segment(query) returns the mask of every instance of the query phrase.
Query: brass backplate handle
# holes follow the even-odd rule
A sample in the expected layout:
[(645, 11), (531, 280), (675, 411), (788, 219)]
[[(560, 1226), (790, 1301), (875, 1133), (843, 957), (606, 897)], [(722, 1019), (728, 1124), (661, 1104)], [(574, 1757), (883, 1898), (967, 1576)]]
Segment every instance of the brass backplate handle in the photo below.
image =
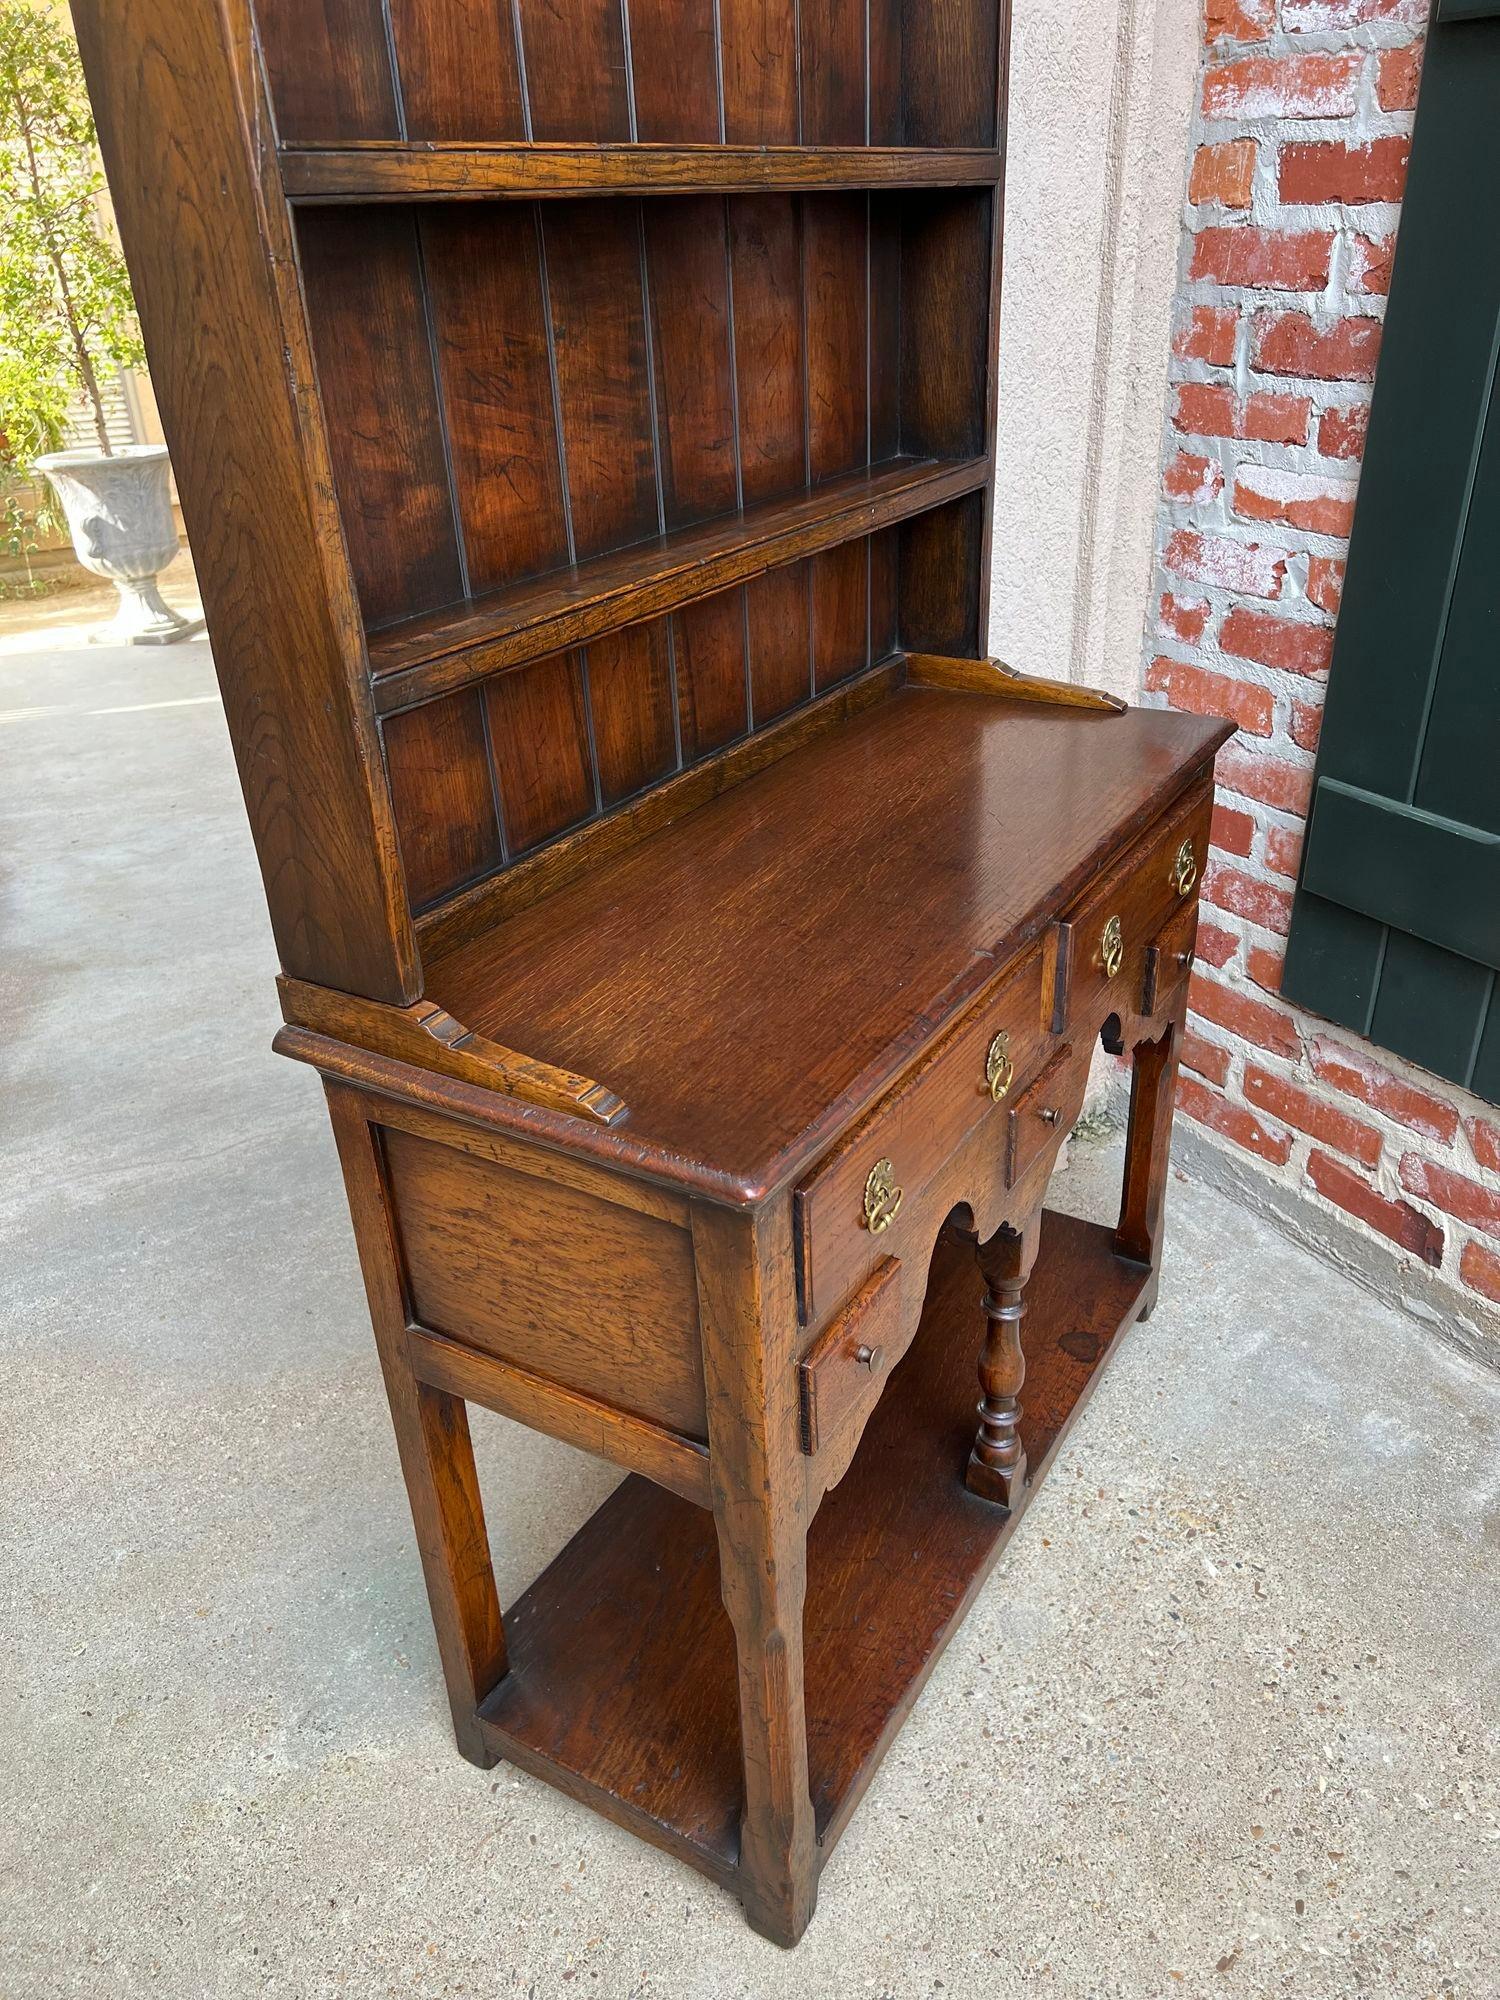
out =
[(863, 1210), (865, 1226), (874, 1234), (882, 1233), (897, 1218), (904, 1196), (904, 1190), (894, 1183), (892, 1161), (883, 1157), (876, 1162), (867, 1179), (864, 1192)]
[(1176, 854), (1169, 879), (1179, 897), (1186, 897), (1195, 885), (1198, 875), (1198, 866), (1192, 840), (1183, 841)]
[(1119, 915), (1110, 917), (1104, 929), (1101, 940), (1101, 955), (1103, 968), (1107, 977), (1113, 979), (1120, 971), (1124, 956), (1123, 928)]
[(1014, 1079), (1014, 1067), (1010, 1052), (1008, 1031), (1002, 1030), (995, 1035), (988, 1047), (985, 1062), (985, 1079), (991, 1099), (998, 1103), (1006, 1096)]

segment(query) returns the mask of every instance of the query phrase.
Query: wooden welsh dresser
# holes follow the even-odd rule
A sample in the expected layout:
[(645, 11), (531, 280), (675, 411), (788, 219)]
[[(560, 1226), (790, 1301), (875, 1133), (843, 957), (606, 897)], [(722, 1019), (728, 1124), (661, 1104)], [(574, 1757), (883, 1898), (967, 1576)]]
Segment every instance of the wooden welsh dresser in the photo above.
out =
[[(73, 7), (283, 967), (281, 1048), (325, 1079), (460, 1750), (481, 1767), (507, 1757), (732, 1888), (758, 1931), (790, 1945), (811, 1917), (822, 1865), (1120, 1335), (1154, 1300), (1172, 1101), (1220, 725), (1032, 680), (985, 659), (1007, 35), (990, 0), (78, 0)], [(629, 1476), (502, 1619), (469, 1442), (473, 1401), (604, 1457)], [(1112, 1231), (1042, 1209), (1099, 1038), (1135, 1060), (1122, 1212)]]

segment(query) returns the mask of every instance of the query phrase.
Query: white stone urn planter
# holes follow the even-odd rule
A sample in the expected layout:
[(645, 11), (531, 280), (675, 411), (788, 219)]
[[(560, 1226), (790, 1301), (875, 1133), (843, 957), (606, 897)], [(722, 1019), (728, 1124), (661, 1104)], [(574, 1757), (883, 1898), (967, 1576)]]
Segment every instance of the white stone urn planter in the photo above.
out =
[(155, 580), (181, 547), (169, 496), (169, 453), (164, 445), (125, 445), (111, 456), (85, 448), (51, 454), (36, 461), (36, 469), (47, 477), (63, 505), (75, 552), (85, 568), (116, 583), (121, 606), (114, 622), (95, 635), (97, 642), (113, 644), (167, 644), (202, 633), (204, 621), (184, 619), (163, 602)]

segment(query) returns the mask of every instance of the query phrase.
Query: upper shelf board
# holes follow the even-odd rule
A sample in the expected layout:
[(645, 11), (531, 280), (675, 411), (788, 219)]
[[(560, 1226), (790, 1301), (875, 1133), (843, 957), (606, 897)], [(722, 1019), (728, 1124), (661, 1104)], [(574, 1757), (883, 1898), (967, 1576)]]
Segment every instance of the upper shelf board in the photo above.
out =
[(463, 143), (371, 141), (282, 148), (279, 157), (286, 196), (298, 203), (560, 197), (607, 194), (692, 193), (770, 190), (991, 186), (999, 180), (1003, 156), (999, 150), (907, 147), (599, 144)]

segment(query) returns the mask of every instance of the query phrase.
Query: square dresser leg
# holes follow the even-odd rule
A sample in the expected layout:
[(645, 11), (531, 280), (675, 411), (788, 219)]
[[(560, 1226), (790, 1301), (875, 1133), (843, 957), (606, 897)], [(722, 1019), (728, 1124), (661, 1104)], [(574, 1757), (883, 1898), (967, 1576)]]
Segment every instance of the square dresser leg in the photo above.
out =
[(735, 1633), (744, 1784), (738, 1890), (751, 1926), (783, 1947), (797, 1943), (811, 1918), (817, 1897), (818, 1853), (809, 1784), (803, 1665), (803, 1620), (809, 1504), (798, 1440), (794, 1300), (789, 1232), (721, 1210), (695, 1204), (693, 1226), (707, 1399), (713, 1504), (719, 1549), (721, 1595)]
[(327, 1091), (381, 1363), (460, 1752), (483, 1769), (497, 1762), (499, 1753), (486, 1745), (475, 1710), (507, 1672), (505, 1641), (464, 1400), (418, 1381), (411, 1368), (406, 1349), (406, 1318), (379, 1150), (356, 1098), (332, 1084)]
[(1138, 1044), (1134, 1049), (1130, 1108), (1121, 1209), (1115, 1244), (1120, 1256), (1151, 1267), (1152, 1277), (1140, 1318), (1147, 1318), (1154, 1307), (1159, 1273), (1171, 1134), (1181, 1046), (1181, 1022), (1175, 1018), (1157, 1040)]

